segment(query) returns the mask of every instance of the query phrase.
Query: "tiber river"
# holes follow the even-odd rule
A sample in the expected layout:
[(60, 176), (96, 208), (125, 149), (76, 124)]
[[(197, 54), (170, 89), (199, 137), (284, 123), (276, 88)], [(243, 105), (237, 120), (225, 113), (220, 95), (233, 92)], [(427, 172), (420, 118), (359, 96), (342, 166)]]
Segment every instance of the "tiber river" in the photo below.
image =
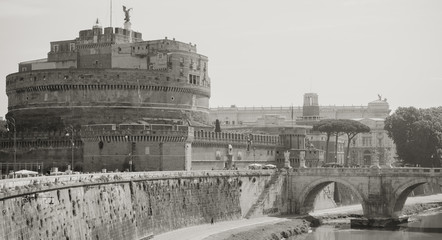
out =
[(429, 214), (415, 216), (409, 219), (409, 223), (403, 224), (399, 229), (393, 230), (380, 230), (378, 229), (362, 230), (346, 228), (337, 228), (333, 226), (321, 226), (314, 229), (312, 233), (309, 234), (305, 240), (431, 240), (442, 240), (442, 210), (440, 211)]

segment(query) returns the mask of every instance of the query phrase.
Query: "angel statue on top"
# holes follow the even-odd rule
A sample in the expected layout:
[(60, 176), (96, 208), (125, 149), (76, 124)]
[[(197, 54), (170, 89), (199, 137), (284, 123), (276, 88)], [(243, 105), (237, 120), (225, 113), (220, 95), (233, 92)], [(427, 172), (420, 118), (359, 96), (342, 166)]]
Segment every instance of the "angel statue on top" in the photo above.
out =
[(129, 13), (131, 9), (132, 11), (132, 8), (127, 9), (126, 6), (123, 5), (123, 10), (125, 14), (125, 19), (124, 17), (125, 22), (129, 22), (130, 21), (130, 17)]

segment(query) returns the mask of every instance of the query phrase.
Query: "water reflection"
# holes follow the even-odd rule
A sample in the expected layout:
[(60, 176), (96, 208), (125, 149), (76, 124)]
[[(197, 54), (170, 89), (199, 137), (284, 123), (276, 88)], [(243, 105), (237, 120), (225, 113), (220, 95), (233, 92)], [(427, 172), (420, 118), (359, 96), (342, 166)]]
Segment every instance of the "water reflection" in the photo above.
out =
[(431, 233), (415, 232), (401, 231), (403, 230), (395, 231), (373, 230), (354, 230), (356, 229), (338, 230), (331, 226), (324, 226), (318, 228), (310, 235), (305, 239), (308, 240), (366, 240), (419, 240), (423, 239), (434, 240), (438, 240), (442, 239), (442, 233)]
[(442, 212), (438, 212), (440, 213), (435, 213), (424, 215), (417, 216), (410, 220), (412, 221), (408, 223), (406, 227), (408, 231), (421, 232), (438, 233), (442, 233)]
[(442, 239), (442, 211), (434, 214), (420, 216), (416, 217), (415, 221), (404, 225), (399, 230), (382, 230), (376, 229), (368, 230), (348, 229), (337, 228), (333, 226), (322, 226), (315, 229), (312, 233), (307, 236), (306, 240), (359, 240), (418, 240), (425, 239), (438, 240)]

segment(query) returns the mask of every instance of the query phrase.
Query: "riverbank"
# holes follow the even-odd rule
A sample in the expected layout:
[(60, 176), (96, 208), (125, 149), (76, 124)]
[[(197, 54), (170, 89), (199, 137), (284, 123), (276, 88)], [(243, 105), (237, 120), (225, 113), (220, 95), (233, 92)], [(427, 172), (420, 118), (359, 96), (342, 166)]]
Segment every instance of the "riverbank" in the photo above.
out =
[[(234, 230), (213, 235), (203, 240), (239, 240), (256, 239), (254, 240), (291, 239), (300, 240), (305, 238), (308, 231), (293, 231), (293, 229), (299, 229), (307, 224), (310, 227), (316, 227), (320, 225), (332, 225), (339, 228), (350, 228), (350, 220), (353, 218), (362, 218), (362, 207), (359, 205), (352, 205), (350, 206), (345, 206), (332, 209), (326, 209), (317, 211), (306, 217), (298, 216), (284, 216), (287, 218), (285, 221), (265, 226), (250, 226), (246, 228), (239, 228)], [(407, 201), (402, 211), (402, 216), (413, 216), (428, 211), (438, 211), (442, 206), (442, 194), (437, 195), (409, 198)]]
[[(237, 239), (229, 237), (243, 237), (239, 233), (249, 232), (255, 236), (242, 239), (272, 239), (272, 233), (277, 234), (290, 229), (301, 226), (302, 222), (301, 216), (279, 216), (277, 217), (264, 217), (222, 222), (216, 222), (212, 225), (208, 224), (179, 229), (174, 231), (158, 235), (153, 238), (156, 240), (169, 240), (173, 239), (188, 240), (219, 240), (228, 239), (230, 240)], [(323, 216), (323, 223), (329, 221), (329, 222), (336, 221), (349, 222), (351, 216), (358, 216), (353, 214), (362, 214), (362, 208), (360, 204), (358, 205), (344, 206), (331, 209), (326, 209), (313, 212), (311, 215), (316, 218)], [(411, 197), (406, 200), (403, 214), (420, 213), (426, 209), (430, 209), (434, 206), (442, 201), (442, 194), (417, 197)], [(264, 226), (272, 226), (278, 223), (285, 223), (279, 226), (289, 225), (285, 230), (272, 232), (272, 227), (262, 230)], [(300, 240), (309, 234), (303, 233), (292, 239)], [(312, 223), (313, 219), (306, 219)]]
[[(341, 226), (345, 228), (349, 226), (351, 219), (363, 218), (362, 211), (358, 211), (343, 213), (326, 214), (314, 217), (320, 221), (320, 225), (331, 225), (339, 227)], [(425, 203), (417, 203), (404, 206), (402, 213), (402, 217), (410, 217), (424, 212), (435, 211), (439, 211), (442, 206), (442, 200), (441, 202)]]
[(230, 240), (272, 240), (289, 239), (293, 239), (300, 240), (302, 236), (309, 232), (310, 228), (310, 222), (303, 219), (292, 219), (290, 220), (285, 220), (285, 221), (263, 226), (254, 226), (248, 229), (238, 229), (238, 231), (231, 231), (224, 233), (218, 234), (204, 239), (206, 240), (213, 240), (217, 239)]

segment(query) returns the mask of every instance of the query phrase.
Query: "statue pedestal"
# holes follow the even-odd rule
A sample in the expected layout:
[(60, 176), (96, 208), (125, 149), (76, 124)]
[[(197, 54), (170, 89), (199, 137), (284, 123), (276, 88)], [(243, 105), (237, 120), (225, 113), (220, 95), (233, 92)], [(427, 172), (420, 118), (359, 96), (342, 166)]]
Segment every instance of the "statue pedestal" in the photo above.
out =
[(306, 155), (305, 151), (300, 151), (300, 168), (306, 168), (305, 163), (305, 153)]
[(124, 25), (124, 29), (129, 30), (131, 30), (131, 22), (125, 22)]

